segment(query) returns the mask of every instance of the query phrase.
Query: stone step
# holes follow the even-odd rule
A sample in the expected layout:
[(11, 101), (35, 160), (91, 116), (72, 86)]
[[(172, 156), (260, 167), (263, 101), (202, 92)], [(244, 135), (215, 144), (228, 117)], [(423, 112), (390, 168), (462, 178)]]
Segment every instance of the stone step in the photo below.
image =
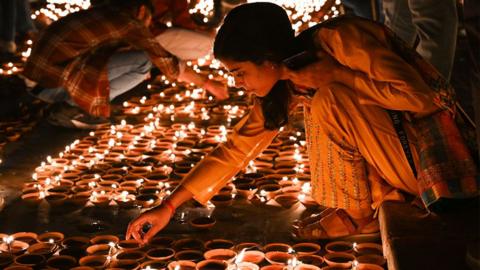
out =
[(379, 216), (380, 227), (384, 246), (384, 253), (388, 262), (388, 270), (405, 270), (428, 269), (443, 270), (478, 269), (478, 265), (480, 238), (480, 224), (479, 200), (467, 202), (464, 207), (439, 215), (427, 212), (407, 203), (385, 202), (380, 209)]

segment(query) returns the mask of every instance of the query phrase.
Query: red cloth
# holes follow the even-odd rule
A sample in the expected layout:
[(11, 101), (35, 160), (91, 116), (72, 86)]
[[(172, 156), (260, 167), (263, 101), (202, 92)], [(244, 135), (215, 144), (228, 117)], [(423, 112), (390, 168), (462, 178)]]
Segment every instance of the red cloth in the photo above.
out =
[(152, 24), (150, 28), (151, 32), (156, 36), (161, 33), (167, 29), (166, 22), (171, 22), (173, 26), (182, 28), (186, 29), (195, 30), (197, 27), (196, 23), (193, 21), (189, 12), (188, 2), (185, 0), (151, 0), (155, 8), (155, 11), (153, 15), (153, 20)]

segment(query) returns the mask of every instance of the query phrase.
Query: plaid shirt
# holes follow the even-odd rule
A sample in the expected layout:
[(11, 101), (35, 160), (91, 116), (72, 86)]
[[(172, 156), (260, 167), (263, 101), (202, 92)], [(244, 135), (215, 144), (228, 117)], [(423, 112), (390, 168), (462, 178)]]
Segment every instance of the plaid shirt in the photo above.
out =
[(34, 45), (32, 52), (25, 66), (24, 75), (28, 78), (37, 82), (42, 86), (47, 88), (64, 87), (68, 92), (75, 103), (84, 110), (94, 116), (110, 116), (109, 91), (109, 85), (107, 69), (107, 63), (110, 56), (118, 49), (127, 45), (147, 52), (152, 62), (168, 77), (175, 78), (178, 74), (177, 60), (162, 48), (154, 39), (149, 30), (127, 13), (123, 13), (109, 8), (96, 8), (75, 13), (65, 17), (49, 26)]

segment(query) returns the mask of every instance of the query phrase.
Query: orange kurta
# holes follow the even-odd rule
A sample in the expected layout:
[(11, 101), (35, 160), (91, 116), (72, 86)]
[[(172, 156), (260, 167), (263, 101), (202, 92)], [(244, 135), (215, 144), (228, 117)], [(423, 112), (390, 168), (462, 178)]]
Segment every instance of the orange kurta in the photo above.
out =
[[(377, 208), (384, 199), (401, 200), (398, 189), (414, 194), (418, 193), (416, 182), (386, 109), (411, 112), (413, 117), (427, 115), (439, 109), (434, 103), (436, 93), (426, 84), (416, 70), (395, 53), (390, 46), (390, 42), (379, 25), (364, 20), (352, 21), (347, 19), (341, 23), (319, 28), (314, 34), (315, 44), (318, 48), (332, 56), (347, 70), (339, 80), (324, 76), (321, 70), (336, 69), (337, 65), (320, 57), (319, 61), (299, 71), (297, 75), (301, 78), (303, 85), (317, 90), (312, 98), (305, 102), (305, 121), (312, 179), (312, 195), (318, 203), (325, 206), (370, 212), (372, 208)], [(227, 142), (219, 146), (193, 169), (182, 182), (183, 186), (189, 190), (200, 203), (205, 203), (252, 159), (267, 147), (278, 132), (264, 129), (260, 104), (255, 104), (249, 114), (234, 128), (234, 132)], [(405, 128), (408, 134), (415, 161), (418, 164), (415, 129), (407, 122)]]

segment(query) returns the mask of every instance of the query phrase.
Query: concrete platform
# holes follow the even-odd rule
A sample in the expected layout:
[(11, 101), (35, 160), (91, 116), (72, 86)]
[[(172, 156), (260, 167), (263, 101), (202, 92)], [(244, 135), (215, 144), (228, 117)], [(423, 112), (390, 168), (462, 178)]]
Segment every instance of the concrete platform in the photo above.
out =
[(384, 252), (388, 262), (388, 269), (401, 270), (432, 269), (441, 270), (480, 269), (471, 259), (467, 259), (467, 247), (471, 256), (477, 257), (477, 263), (480, 256), (479, 250), (480, 242), (480, 209), (478, 201), (470, 203), (459, 209), (440, 215), (433, 214), (406, 203), (385, 202), (381, 208), (379, 215)]

